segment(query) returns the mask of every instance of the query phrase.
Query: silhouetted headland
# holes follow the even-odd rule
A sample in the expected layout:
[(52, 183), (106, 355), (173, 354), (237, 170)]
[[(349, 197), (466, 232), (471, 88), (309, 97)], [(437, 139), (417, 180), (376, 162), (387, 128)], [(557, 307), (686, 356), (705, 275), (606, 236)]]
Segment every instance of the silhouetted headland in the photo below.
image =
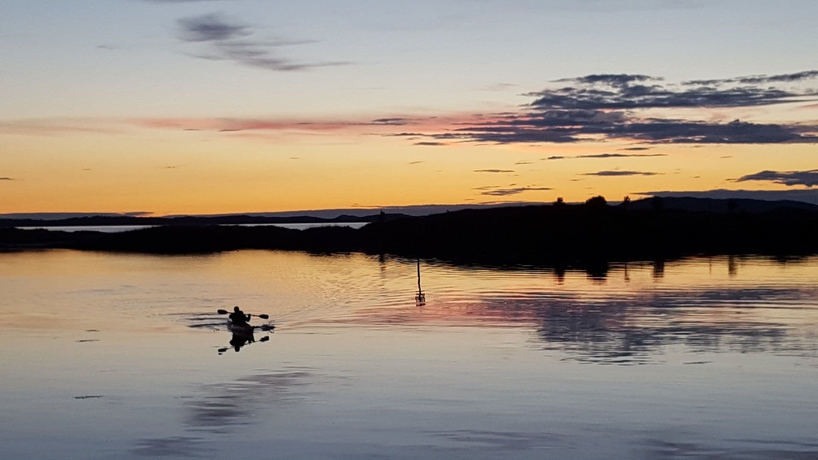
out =
[(295, 230), (271, 226), (246, 227), (233, 225), (168, 225), (119, 233), (81, 232), (72, 233), (43, 230), (0, 229), (0, 250), (51, 248), (169, 254), (194, 254), (246, 249), (293, 250), (321, 253), (342, 253), (355, 252), (438, 259), (455, 263), (498, 265), (603, 266), (608, 262), (673, 259), (692, 255), (747, 254), (791, 256), (818, 254), (818, 206), (792, 202), (762, 202), (754, 200), (719, 200), (684, 198), (650, 198), (611, 206), (601, 197), (594, 197), (584, 204), (563, 204), (464, 210), (420, 217), (384, 216), (359, 229), (344, 227), (323, 227)]

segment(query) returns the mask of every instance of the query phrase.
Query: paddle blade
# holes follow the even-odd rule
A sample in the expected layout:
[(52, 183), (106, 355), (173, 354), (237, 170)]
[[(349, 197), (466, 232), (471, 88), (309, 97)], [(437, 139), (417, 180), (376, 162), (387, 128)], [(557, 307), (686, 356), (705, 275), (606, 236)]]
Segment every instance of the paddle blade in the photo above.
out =
[(227, 314), (228, 314), (228, 311), (227, 311), (223, 309), (219, 309), (218, 311), (217, 309), (217, 313), (222, 315)]
[(269, 340), (269, 336), (266, 336), (262, 337), (259, 341), (261, 342), (265, 342)]
[(261, 314), (256, 316), (260, 317), (258, 318), (265, 319), (269, 319), (269, 315), (267, 314)]

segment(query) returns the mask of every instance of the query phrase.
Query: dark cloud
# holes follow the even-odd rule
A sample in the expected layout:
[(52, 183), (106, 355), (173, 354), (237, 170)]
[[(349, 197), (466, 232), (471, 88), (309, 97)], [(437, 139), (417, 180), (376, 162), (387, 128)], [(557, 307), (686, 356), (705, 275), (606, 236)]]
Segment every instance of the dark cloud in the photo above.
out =
[(617, 158), (640, 157), (661, 157), (668, 156), (665, 154), (630, 154), (608, 153), (599, 154), (579, 155), (572, 158), (585, 159), (594, 159)]
[(815, 170), (782, 172), (767, 170), (757, 173), (743, 176), (734, 180), (734, 182), (755, 181), (764, 181), (782, 184), (788, 186), (796, 186), (801, 185), (809, 187), (818, 186), (818, 169)]
[(412, 161), (407, 164), (411, 165), (420, 164), (424, 162), (422, 161)]
[(629, 171), (612, 170), (607, 171), (600, 171), (592, 173), (587, 173), (581, 174), (587, 176), (610, 176), (614, 177), (621, 176), (636, 176), (640, 175), (645, 176), (653, 176), (661, 173), (651, 172)]
[(230, 61), (243, 65), (278, 71), (295, 71), (321, 67), (341, 65), (347, 64), (342, 62), (324, 62), (302, 63), (280, 55), (278, 49), (282, 47), (310, 43), (308, 40), (295, 41), (289, 40), (267, 40), (257, 38), (254, 28), (247, 24), (218, 13), (178, 19), (177, 24), (179, 29), (178, 38), (185, 43), (207, 45), (206, 52), (192, 55), (201, 59)]
[(526, 114), (505, 116), (489, 122), (474, 123), (470, 126), (457, 128), (445, 133), (426, 135), (435, 139), (459, 140), (465, 142), (489, 142), (501, 144), (520, 143), (574, 143), (597, 139), (638, 141), (648, 143), (737, 144), (818, 143), (818, 124), (764, 124), (736, 120), (726, 123), (664, 118), (641, 118), (625, 111), (548, 110), (544, 112), (531, 112)]
[(601, 154), (593, 154), (570, 156), (552, 156), (545, 158), (545, 160), (568, 159), (600, 159), (617, 158), (646, 157), (664, 157), (668, 154), (633, 154), (611, 153), (603, 153)]
[(683, 82), (683, 85), (688, 85), (705, 86), (731, 84), (739, 83), (740, 84), (759, 84), (780, 83), (797, 82), (805, 80), (818, 78), (818, 70), (811, 70), (788, 74), (783, 74), (768, 76), (762, 75), (741, 77), (726, 79), (696, 80)]
[(625, 148), (619, 150), (630, 151), (641, 151), (650, 150), (650, 147), (628, 147), (630, 148)]
[(531, 186), (521, 187), (516, 187), (502, 188), (495, 186), (485, 186), (476, 188), (476, 190), (482, 190), (480, 195), (493, 196), (506, 196), (515, 195), (530, 191), (549, 191), (554, 189), (547, 187)]
[(604, 84), (616, 87), (621, 87), (629, 85), (636, 82), (654, 81), (663, 80), (660, 78), (656, 78), (645, 75), (631, 74), (593, 74), (588, 76), (555, 80), (555, 82), (570, 82), (588, 85), (600, 84)]
[(482, 169), (478, 170), (474, 170), (474, 172), (479, 173), (511, 173), (515, 172), (514, 170), (496, 169)]
[[(535, 99), (518, 112), (474, 116), (471, 122), (460, 122), (445, 132), (425, 134), (436, 140), (456, 140), (464, 142), (508, 144), (571, 143), (606, 140), (624, 140), (649, 144), (667, 143), (712, 144), (818, 143), (818, 122), (804, 123), (764, 123), (736, 120), (729, 122), (694, 120), (687, 117), (649, 116), (644, 113), (650, 109), (664, 109), (667, 114), (676, 109), (705, 108), (746, 108), (818, 100), (818, 90), (805, 88), (806, 82), (818, 79), (818, 71), (805, 71), (791, 74), (747, 77), (718, 80), (703, 80), (674, 84), (667, 83), (661, 78), (644, 75), (616, 74), (598, 74), (559, 80), (562, 86), (526, 94)], [(647, 150), (650, 146), (635, 146), (622, 150)], [(799, 89), (793, 89), (793, 83), (799, 83)]]
[(232, 20), (223, 15), (215, 13), (210, 14), (180, 19), (177, 21), (180, 29), (179, 38), (184, 41), (195, 42), (202, 42), (213, 41), (217, 42), (251, 36), (253, 32), (250, 26), (244, 23)]
[(371, 122), (374, 125), (404, 126), (410, 123), (410, 120), (406, 118), (394, 117), (396, 118), (382, 118), (376, 119)]
[(0, 181), (10, 181), (14, 180), (13, 178), (9, 177), (0, 177)]
[(807, 94), (773, 87), (760, 87), (754, 85), (800, 81), (818, 77), (818, 71), (806, 71), (795, 74), (766, 76), (743, 77), (734, 79), (689, 81), (679, 85), (659, 84), (663, 79), (644, 75), (593, 75), (556, 81), (572, 83), (572, 85), (553, 89), (548, 89), (527, 94), (537, 98), (529, 105), (546, 109), (581, 109), (585, 110), (704, 107), (746, 107), (784, 103)]
[(422, 141), (420, 142), (416, 142), (412, 145), (421, 146), (442, 146), (446, 145), (446, 144), (442, 142), (430, 141)]

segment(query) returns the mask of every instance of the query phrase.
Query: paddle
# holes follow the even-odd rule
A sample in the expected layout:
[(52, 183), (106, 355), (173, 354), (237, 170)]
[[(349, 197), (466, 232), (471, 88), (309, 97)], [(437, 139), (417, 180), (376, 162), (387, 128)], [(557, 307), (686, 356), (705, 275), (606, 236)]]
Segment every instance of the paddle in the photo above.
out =
[[(218, 311), (217, 309), (217, 313), (222, 315), (230, 313), (228, 311), (223, 309), (219, 309)], [(260, 314), (256, 316), (262, 319), (269, 319), (269, 315), (265, 314)]]

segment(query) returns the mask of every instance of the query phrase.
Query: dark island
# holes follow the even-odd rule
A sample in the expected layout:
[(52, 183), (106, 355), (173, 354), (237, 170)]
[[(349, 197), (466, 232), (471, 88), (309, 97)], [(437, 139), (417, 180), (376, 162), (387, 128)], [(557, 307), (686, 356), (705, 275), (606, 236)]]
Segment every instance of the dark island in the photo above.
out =
[[(605, 267), (609, 262), (667, 260), (696, 255), (765, 255), (785, 258), (818, 254), (818, 206), (798, 202), (745, 200), (721, 200), (686, 198), (651, 198), (609, 206), (603, 197), (595, 197), (582, 204), (566, 204), (561, 201), (547, 205), (464, 210), (418, 217), (387, 215), (373, 216), (370, 223), (359, 229), (344, 227), (323, 227), (295, 230), (272, 226), (238, 226), (242, 221), (205, 221), (192, 218), (155, 227), (119, 233), (103, 233), (90, 231), (70, 232), (18, 229), (6, 222), (0, 222), (0, 251), (48, 248), (164, 254), (194, 254), (247, 249), (292, 250), (319, 253), (347, 253), (386, 254), (402, 257), (436, 259), (452, 263), (500, 266)], [(133, 218), (127, 224), (150, 224), (161, 218)]]

